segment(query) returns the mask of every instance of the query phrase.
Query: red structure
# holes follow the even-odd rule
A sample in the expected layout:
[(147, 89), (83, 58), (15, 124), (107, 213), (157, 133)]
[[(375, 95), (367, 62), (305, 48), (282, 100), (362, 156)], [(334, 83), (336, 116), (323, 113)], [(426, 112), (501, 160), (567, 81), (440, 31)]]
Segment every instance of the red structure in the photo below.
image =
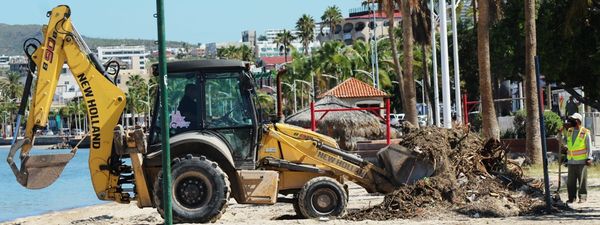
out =
[[(363, 107), (365, 108), (357, 107), (350, 108), (332, 109), (315, 109), (314, 101), (310, 103), (311, 123), (311, 130), (315, 132), (317, 122), (323, 119), (329, 112), (350, 111), (367, 111), (372, 112), (380, 118), (385, 121), (386, 125), (386, 143), (388, 146), (391, 142), (391, 138), (390, 115), (390, 99), (385, 97), (385, 103), (384, 107)], [(322, 114), (317, 120), (314, 114), (318, 112), (323, 112), (323, 116)], [(385, 110), (385, 118), (381, 116), (379, 112), (381, 110)]]

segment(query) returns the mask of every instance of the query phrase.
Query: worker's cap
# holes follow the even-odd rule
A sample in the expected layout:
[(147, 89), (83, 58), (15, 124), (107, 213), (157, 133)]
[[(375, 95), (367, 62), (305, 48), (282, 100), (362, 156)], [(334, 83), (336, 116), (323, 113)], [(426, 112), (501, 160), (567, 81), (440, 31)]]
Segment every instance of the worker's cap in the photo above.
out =
[(570, 116), (568, 117), (572, 119), (579, 120), (581, 122), (583, 120), (582, 115), (578, 113), (575, 113)]

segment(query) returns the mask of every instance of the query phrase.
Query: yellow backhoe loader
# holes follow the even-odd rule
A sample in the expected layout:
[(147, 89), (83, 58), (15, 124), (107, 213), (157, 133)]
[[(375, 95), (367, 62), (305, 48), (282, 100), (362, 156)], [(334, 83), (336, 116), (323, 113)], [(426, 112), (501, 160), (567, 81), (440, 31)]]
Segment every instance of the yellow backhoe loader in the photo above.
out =
[[(124, 203), (135, 201), (138, 207), (154, 207), (163, 212), (160, 132), (169, 132), (171, 136), (173, 218), (178, 222), (215, 222), (225, 210), (228, 201), (232, 196), (238, 204), (273, 204), (277, 202), (293, 203), (295, 211), (301, 216), (309, 218), (341, 215), (345, 210), (348, 198), (347, 182), (353, 181), (370, 192), (389, 193), (397, 186), (433, 174), (433, 167), (426, 162), (415, 158), (412, 152), (401, 148), (385, 148), (379, 151), (377, 162), (369, 162), (355, 155), (340, 149), (334, 139), (305, 129), (281, 123), (263, 122), (252, 76), (241, 61), (229, 60), (209, 60), (168, 62), (168, 82), (169, 94), (168, 105), (153, 104), (153, 112), (158, 112), (165, 106), (170, 113), (170, 127), (160, 127), (160, 113), (154, 113), (147, 137), (141, 129), (127, 130), (118, 124), (127, 100), (123, 91), (116, 86), (117, 74), (110, 74), (89, 49), (72, 23), (69, 6), (61, 5), (48, 12), (49, 22), (42, 27), (43, 41), (25, 43), (25, 51), (30, 61), (30, 70), (21, 104), (20, 115), (29, 105), (24, 138), (12, 145), (7, 160), (19, 183), (28, 189), (41, 189), (53, 183), (76, 152), (77, 148), (66, 154), (30, 154), (37, 132), (48, 126), (48, 115), (63, 63), (67, 64), (79, 86), (86, 106), (90, 141), (89, 168), (93, 187), (99, 199)], [(16, 164), (14, 156), (19, 151), (20, 166)], [(28, 96), (32, 101), (27, 104)]]

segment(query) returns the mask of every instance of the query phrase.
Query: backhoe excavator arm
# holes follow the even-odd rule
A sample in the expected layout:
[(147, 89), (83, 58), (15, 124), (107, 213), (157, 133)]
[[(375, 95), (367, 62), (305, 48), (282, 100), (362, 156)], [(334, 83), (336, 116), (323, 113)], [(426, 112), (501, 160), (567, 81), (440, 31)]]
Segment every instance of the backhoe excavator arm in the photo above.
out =
[[(124, 108), (126, 101), (124, 93), (103, 74), (103, 69), (97, 61), (71, 23), (69, 6), (61, 5), (48, 12), (49, 22), (42, 30), (44, 40), (31, 57), (37, 68), (37, 79), (34, 83), (34, 88), (31, 92), (31, 101), (29, 105), (29, 114), (26, 123), (24, 139), (14, 144), (7, 160), (16, 176), (19, 183), (28, 188), (33, 189), (43, 188), (54, 182), (66, 164), (75, 155), (75, 148), (70, 154), (38, 155), (28, 155), (34, 143), (36, 131), (46, 127), (48, 123), (48, 116), (63, 65), (66, 62), (79, 86), (86, 106), (89, 128), (90, 143), (89, 166), (94, 189), (99, 199), (121, 202), (128, 202), (127, 196), (121, 196), (118, 183), (119, 174), (115, 174), (110, 167), (113, 142), (113, 131)], [(14, 163), (13, 156), (18, 149), (22, 150), (20, 156), (21, 162), (20, 171)]]

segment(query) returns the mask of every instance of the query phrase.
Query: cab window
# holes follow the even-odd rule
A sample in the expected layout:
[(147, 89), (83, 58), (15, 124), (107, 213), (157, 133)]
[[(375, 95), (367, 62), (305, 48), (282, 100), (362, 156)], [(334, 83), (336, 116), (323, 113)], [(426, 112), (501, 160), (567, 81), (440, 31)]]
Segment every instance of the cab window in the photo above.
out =
[(246, 94), (242, 95), (239, 85), (239, 73), (220, 73), (218, 74), (208, 74), (205, 83), (205, 114), (206, 114), (204, 123), (206, 128), (221, 128), (242, 127), (252, 125), (252, 115), (247, 101), (248, 95)]
[[(167, 105), (167, 110), (170, 118), (169, 131), (172, 136), (186, 131), (199, 128), (200, 121), (201, 117), (199, 111), (198, 97), (200, 96), (200, 90), (197, 81), (198, 81), (196, 73), (177, 73), (175, 74), (169, 74), (167, 81), (168, 94)], [(157, 118), (155, 122), (154, 137), (156, 141), (160, 141), (161, 120), (160, 113), (162, 109), (158, 108), (155, 114)]]

